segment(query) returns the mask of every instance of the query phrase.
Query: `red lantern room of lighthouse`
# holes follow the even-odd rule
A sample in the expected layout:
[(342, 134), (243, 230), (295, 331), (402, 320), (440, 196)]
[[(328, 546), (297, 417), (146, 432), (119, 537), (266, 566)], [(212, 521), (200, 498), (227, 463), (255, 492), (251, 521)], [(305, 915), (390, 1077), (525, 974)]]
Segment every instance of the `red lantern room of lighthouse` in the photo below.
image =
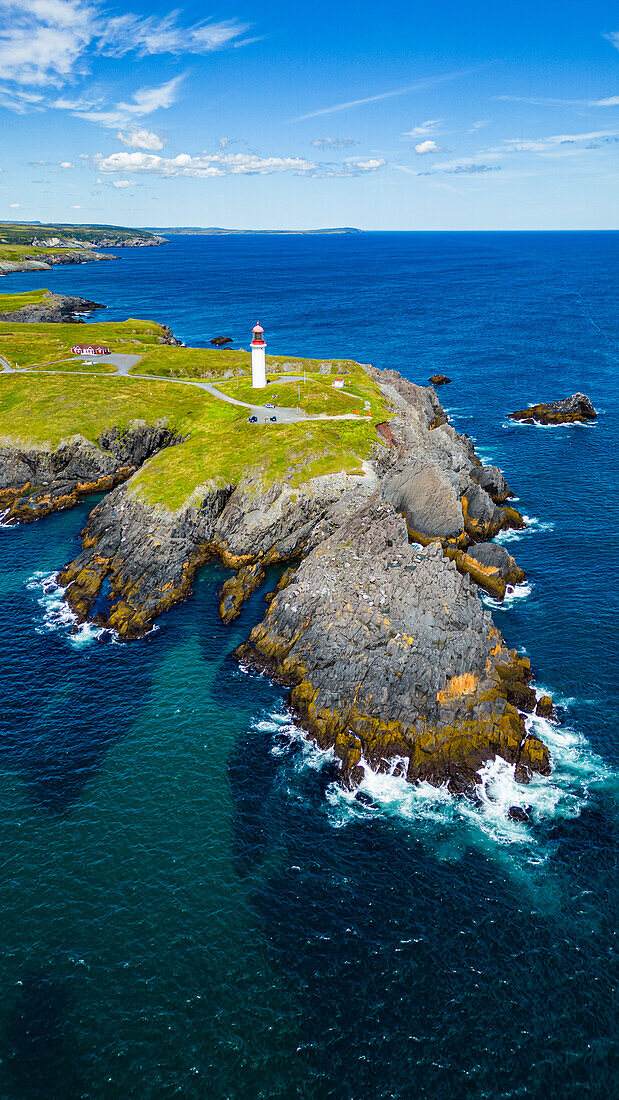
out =
[(253, 330), (253, 334), (252, 345), (261, 345), (265, 344), (264, 335), (264, 330), (258, 321)]
[(251, 346), (252, 374), (252, 388), (263, 388), (267, 386), (266, 371), (266, 357), (265, 355), (266, 343), (264, 339), (264, 330), (258, 322), (253, 328)]

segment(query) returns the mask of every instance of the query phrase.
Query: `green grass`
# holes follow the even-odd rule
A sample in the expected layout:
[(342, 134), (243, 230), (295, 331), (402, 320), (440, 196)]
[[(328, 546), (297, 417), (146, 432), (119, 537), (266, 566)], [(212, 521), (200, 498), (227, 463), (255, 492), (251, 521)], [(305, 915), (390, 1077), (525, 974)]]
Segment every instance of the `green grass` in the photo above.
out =
[(78, 241), (91, 241), (95, 243), (110, 236), (121, 238), (131, 238), (137, 236), (147, 238), (155, 236), (145, 231), (122, 227), (93, 224), (89, 225), (56, 224), (36, 225), (29, 225), (24, 223), (0, 222), (0, 240), (8, 243), (28, 245), (33, 238), (63, 237), (69, 237)]
[(163, 328), (154, 322), (130, 319), (123, 322), (104, 322), (85, 325), (75, 324), (0, 322), (0, 355), (12, 366), (18, 368), (36, 365), (44, 365), (70, 356), (72, 345), (88, 343), (103, 344), (115, 351), (137, 354), (144, 349), (157, 345), (158, 336), (163, 335)]
[(21, 244), (16, 244), (2, 243), (0, 240), (0, 260), (18, 262), (28, 259), (38, 259), (45, 260), (46, 256), (52, 254), (57, 254), (75, 251), (74, 249), (58, 247), (50, 248)]
[(200, 390), (185, 386), (111, 377), (93, 377), (61, 373), (0, 374), (0, 435), (4, 438), (18, 439), (26, 443), (58, 445), (61, 441), (79, 433), (94, 442), (103, 429), (117, 426), (122, 429), (136, 418), (152, 423), (165, 419), (183, 434), (202, 422), (229, 416), (227, 407)]
[(199, 487), (206, 484), (236, 484), (244, 475), (254, 470), (265, 487), (278, 477), (296, 488), (311, 477), (334, 472), (362, 473), (362, 460), (368, 456), (377, 437), (372, 421), (349, 421), (286, 425), (249, 425), (245, 411), (217, 400), (198, 388), (166, 382), (116, 377), (93, 377), (63, 373), (29, 373), (0, 375), (0, 438), (26, 445), (55, 445), (79, 433), (94, 442), (105, 428), (125, 428), (137, 418), (151, 424), (163, 421), (188, 438), (180, 446), (164, 450), (153, 458), (130, 480), (131, 491), (147, 502), (177, 511), (189, 498), (201, 499)]
[(0, 294), (0, 313), (8, 313), (17, 311), (26, 306), (31, 305), (37, 305), (41, 303), (49, 292), (46, 288), (23, 293), (13, 294)]
[(243, 351), (190, 348), (160, 345), (149, 349), (139, 363), (132, 368), (130, 373), (185, 378), (203, 379), (220, 378), (229, 370), (250, 372), (250, 352)]
[(240, 400), (251, 404), (262, 405), (267, 401), (278, 406), (293, 408), (298, 408), (300, 394), (300, 406), (308, 415), (340, 415), (363, 411), (363, 401), (359, 398), (352, 398), (341, 392), (333, 389), (329, 381), (325, 382), (321, 376), (306, 375), (305, 381), (295, 382), (288, 380), (285, 375), (280, 376), (268, 375), (271, 383), (266, 389), (253, 389), (250, 378), (218, 383), (218, 389)]
[(176, 511), (191, 497), (199, 504), (204, 494), (199, 488), (212, 483), (221, 486), (238, 483), (244, 475), (255, 471), (260, 480), (256, 488), (269, 486), (277, 478), (296, 488), (314, 476), (344, 471), (350, 474), (362, 474), (362, 460), (369, 456), (377, 435), (372, 424), (343, 421), (336, 424), (252, 425), (232, 407), (232, 419), (221, 416), (197, 427), (188, 440), (178, 447), (164, 450), (148, 461), (131, 480), (131, 491), (145, 501)]
[[(59, 372), (65, 373), (90, 374), (115, 374), (116, 370), (113, 364), (108, 363), (103, 360), (98, 360), (91, 363), (84, 363), (81, 359), (72, 359), (55, 362), (51, 365), (42, 368), (43, 371), (56, 373)], [(32, 368), (25, 368), (31, 373), (38, 373), (40, 368), (34, 367)]]

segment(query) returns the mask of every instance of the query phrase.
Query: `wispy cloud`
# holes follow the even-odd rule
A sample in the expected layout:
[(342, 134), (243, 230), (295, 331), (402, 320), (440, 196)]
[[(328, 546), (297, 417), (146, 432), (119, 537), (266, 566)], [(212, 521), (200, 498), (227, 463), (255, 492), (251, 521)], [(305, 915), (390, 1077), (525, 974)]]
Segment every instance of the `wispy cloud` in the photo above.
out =
[(402, 137), (408, 137), (412, 138), (419, 137), (424, 137), (437, 131), (440, 127), (442, 123), (442, 120), (427, 120), (427, 121), (414, 127), (409, 131), (403, 133)]
[(619, 105), (619, 95), (615, 95), (604, 98), (588, 99), (578, 99), (505, 95), (493, 96), (494, 101), (520, 102), (535, 106), (563, 106), (586, 107), (610, 107)]
[(605, 130), (601, 131), (593, 131), (577, 134), (561, 134), (532, 140), (526, 139), (504, 139), (504, 146), (516, 152), (545, 152), (563, 145), (580, 145), (597, 140), (612, 139), (619, 135), (619, 130)]
[(149, 174), (165, 178), (188, 177), (204, 179), (235, 175), (265, 175), (277, 173), (291, 173), (312, 177), (351, 176), (376, 171), (385, 166), (384, 159), (349, 159), (341, 165), (322, 164), (300, 157), (265, 157), (255, 153), (229, 153), (221, 152), (196, 156), (184, 153), (168, 158), (143, 152), (119, 152), (106, 156), (98, 153), (92, 160), (100, 173)]
[(469, 129), (468, 133), (473, 133), (491, 124), (492, 120), (490, 119), (485, 119), (474, 122)]
[(179, 11), (174, 11), (162, 17), (152, 16), (145, 17), (127, 13), (107, 20), (97, 41), (102, 53), (112, 56), (119, 57), (131, 52), (138, 52), (143, 55), (162, 54), (204, 54), (236, 43), (249, 30), (249, 25), (233, 20), (218, 22), (206, 20), (193, 25), (184, 26), (179, 23)]
[[(122, 101), (111, 107), (107, 107), (99, 102), (60, 99), (51, 102), (49, 106), (69, 111), (75, 117), (113, 129), (132, 128), (128, 135), (120, 136), (120, 140), (130, 147), (154, 150), (162, 148), (163, 144), (157, 136), (145, 130), (133, 129), (136, 120), (159, 110), (171, 107), (176, 101), (184, 76), (182, 74), (160, 85), (144, 87), (136, 91), (129, 101)], [(135, 134), (142, 138), (142, 142), (138, 144)]]
[(358, 142), (350, 138), (326, 138), (314, 139), (311, 143), (312, 146), (316, 148), (337, 150), (341, 150), (355, 146)]
[(414, 91), (419, 90), (464, 77), (476, 71), (483, 66), (477, 66), (474, 68), (457, 71), (439, 76), (427, 78), (402, 88), (381, 93), (374, 95), (340, 103), (301, 115), (291, 120), (293, 122), (299, 122), (318, 117), (401, 96)]
[(81, 0), (0, 0), (0, 11), (5, 17), (5, 24), (0, 31), (0, 70), (3, 80), (26, 86), (61, 86), (69, 77), (85, 75), (93, 55), (119, 57), (134, 53), (142, 56), (157, 54), (203, 54), (239, 43), (250, 25), (232, 20), (218, 22), (205, 20), (194, 24), (182, 25), (178, 10), (162, 16), (140, 16), (129, 12), (115, 17), (102, 4)]
[(619, 50), (619, 31), (612, 32), (606, 33), (603, 36), (614, 46)]

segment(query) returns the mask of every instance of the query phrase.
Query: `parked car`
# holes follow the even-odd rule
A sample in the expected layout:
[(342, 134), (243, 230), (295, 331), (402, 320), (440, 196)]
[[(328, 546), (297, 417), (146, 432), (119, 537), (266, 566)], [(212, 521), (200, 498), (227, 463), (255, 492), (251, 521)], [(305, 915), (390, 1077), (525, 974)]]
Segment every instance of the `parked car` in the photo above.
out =
[(255, 415), (253, 415), (248, 418), (248, 422), (251, 423), (257, 423), (259, 418)]
[(272, 422), (276, 422), (277, 420), (276, 416), (272, 416), (271, 418), (270, 416), (270, 421)]
[(272, 403), (266, 403), (264, 408), (271, 409), (275, 408), (274, 404)]

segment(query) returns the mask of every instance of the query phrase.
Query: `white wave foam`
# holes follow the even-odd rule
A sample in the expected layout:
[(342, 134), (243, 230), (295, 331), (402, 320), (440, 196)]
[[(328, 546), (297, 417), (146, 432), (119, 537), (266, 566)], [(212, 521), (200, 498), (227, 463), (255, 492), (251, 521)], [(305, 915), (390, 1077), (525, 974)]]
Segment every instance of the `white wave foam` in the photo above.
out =
[(514, 586), (508, 585), (502, 602), (480, 589), (480, 595), (484, 605), (493, 610), (507, 610), (530, 596), (532, 589), (531, 583), (523, 582)]
[[(555, 821), (578, 817), (589, 800), (592, 789), (613, 780), (613, 773), (578, 731), (537, 716), (525, 716), (525, 729), (537, 736), (548, 746), (551, 756), (552, 773), (548, 778), (535, 773), (527, 785), (515, 780), (515, 766), (498, 756), (487, 762), (480, 770), (474, 797), (451, 794), (446, 786), (436, 787), (427, 782), (409, 783), (404, 777), (409, 760), (402, 757), (391, 759), (388, 772), (377, 772), (362, 758), (363, 777), (357, 788), (349, 790), (335, 779), (327, 784), (325, 795), (325, 807), (332, 828), (343, 828), (356, 820), (380, 817), (398, 819), (430, 841), (440, 858), (458, 858), (470, 844), (495, 851), (506, 846), (515, 846), (524, 853), (527, 863), (540, 863), (546, 859), (545, 829)], [(333, 749), (323, 751), (295, 724), (290, 713), (286, 711), (262, 717), (253, 727), (272, 735), (271, 754), (288, 766), (288, 791), (296, 797), (301, 795), (294, 777), (309, 772), (319, 773), (334, 761)], [(524, 813), (527, 820), (514, 820), (510, 813), (513, 806)]]
[(81, 648), (90, 644), (104, 635), (110, 635), (110, 640), (114, 642), (118, 640), (118, 636), (107, 628), (95, 626), (88, 622), (77, 625), (77, 617), (64, 599), (65, 590), (57, 582), (57, 572), (48, 573), (35, 572), (26, 583), (27, 589), (34, 591), (41, 590), (41, 595), (36, 600), (42, 612), (40, 624), (36, 629), (39, 633), (56, 632), (62, 633), (73, 648)]
[(596, 424), (595, 420), (585, 422), (579, 421), (549, 424), (542, 424), (537, 421), (527, 422), (528, 421), (510, 420), (508, 421), (503, 421), (501, 427), (506, 428), (520, 427), (527, 428), (536, 428), (546, 430), (554, 430), (558, 428), (566, 429), (583, 428), (593, 428)]
[(8, 530), (12, 530), (18, 525), (14, 524), (4, 523), (3, 521), (5, 516), (9, 513), (10, 509), (6, 508), (4, 511), (0, 512), (0, 529)]
[(526, 525), (524, 528), (516, 530), (512, 529), (500, 531), (494, 538), (494, 541), (500, 544), (518, 541), (523, 538), (533, 534), (549, 532), (553, 531), (555, 526), (553, 522), (549, 521), (541, 521), (536, 517), (523, 514), (523, 519)]

